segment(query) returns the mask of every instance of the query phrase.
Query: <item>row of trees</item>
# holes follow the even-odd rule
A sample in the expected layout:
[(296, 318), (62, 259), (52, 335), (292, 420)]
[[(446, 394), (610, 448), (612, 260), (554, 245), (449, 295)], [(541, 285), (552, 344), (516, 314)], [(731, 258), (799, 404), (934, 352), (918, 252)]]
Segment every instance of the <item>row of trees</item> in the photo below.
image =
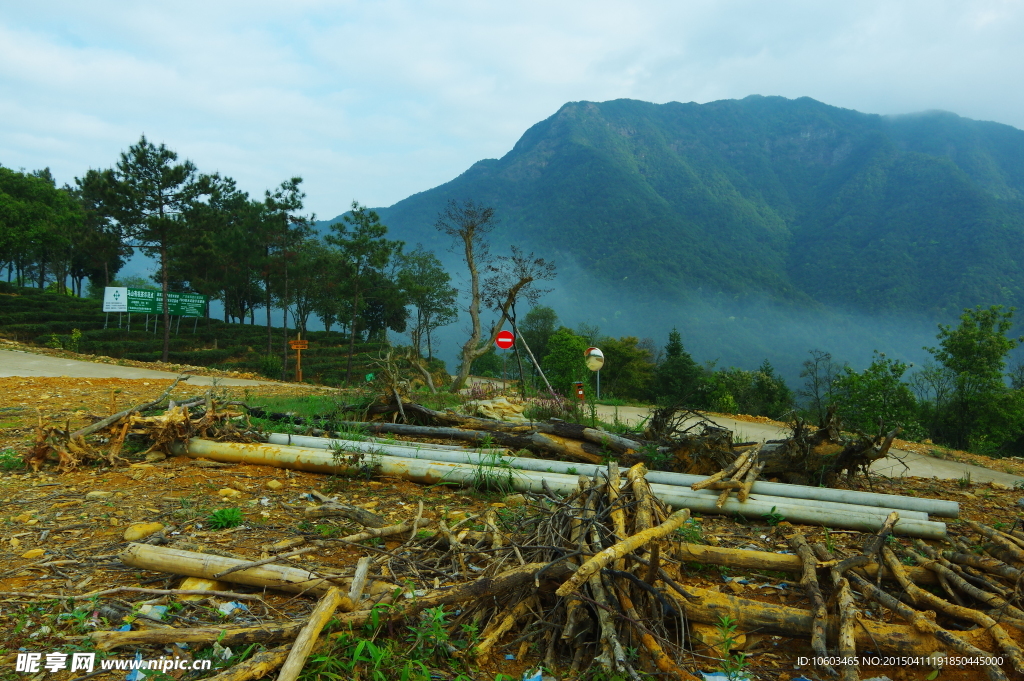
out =
[[(203, 173), (162, 144), (155, 145), (143, 136), (108, 170), (90, 170), (72, 186), (58, 188), (47, 170), (29, 174), (0, 169), (0, 269), (7, 268), (9, 280), (63, 289), (68, 279), (79, 296), (86, 277), (95, 293), (110, 285), (132, 251), (139, 250), (157, 261), (156, 281), (164, 292), (175, 290), (200, 293), (222, 302), (225, 321), (255, 324), (257, 308), (265, 311), (268, 356), (274, 352), (270, 318), (274, 307), (282, 311), (284, 323), (304, 332), (311, 316), (317, 316), (329, 333), (336, 324), (349, 339), (348, 383), (357, 339), (386, 340), (387, 330), (410, 333), (409, 360), (428, 379), (434, 352), (434, 331), (458, 318), (458, 293), (436, 256), (419, 246), (408, 252), (402, 242), (389, 239), (377, 213), (357, 203), (323, 236), (314, 232), (315, 216), (303, 214), (302, 178), (292, 177), (257, 199), (240, 190), (231, 177)], [(535, 304), (542, 291), (536, 284), (554, 277), (553, 264), (513, 248), (510, 255), (493, 257), (487, 237), (497, 224), (494, 209), (468, 201), (451, 201), (439, 215), (435, 227), (451, 238), (468, 271), (468, 289), (463, 292), (471, 328), (461, 352), (463, 367), (450, 389), (461, 389), (473, 360), (487, 353), (505, 323), (517, 327), (517, 305)], [(169, 350), (169, 310), (164, 302), (164, 360)], [(490, 311), (496, 316), (487, 329), (484, 318)], [(283, 371), (287, 369), (287, 352), (281, 347)]]
[[(223, 302), (224, 318), (255, 324), (257, 308), (266, 314), (268, 356), (273, 353), (271, 315), (275, 307), (283, 313), (284, 323), (304, 332), (311, 316), (317, 316), (329, 332), (335, 324), (349, 335), (350, 359), (357, 339), (385, 337), (388, 329), (404, 333), (409, 325), (417, 358), (423, 345), (431, 359), (433, 330), (456, 319), (456, 290), (435, 255), (419, 247), (406, 253), (403, 242), (386, 239), (387, 230), (376, 213), (353, 201), (351, 210), (322, 237), (313, 231), (314, 216), (303, 214), (302, 178), (292, 177), (257, 199), (240, 190), (232, 177), (203, 173), (164, 145), (155, 145), (143, 136), (111, 169), (89, 171), (72, 186), (57, 187), (48, 170), (25, 174), (0, 167), (0, 268), (7, 268), (9, 281), (64, 289), (69, 281), (72, 291), (80, 296), (85, 278), (95, 294), (111, 283), (136, 248), (155, 260), (159, 268), (154, 278), (162, 290), (194, 291)], [(169, 310), (164, 306), (164, 360), (169, 348)]]

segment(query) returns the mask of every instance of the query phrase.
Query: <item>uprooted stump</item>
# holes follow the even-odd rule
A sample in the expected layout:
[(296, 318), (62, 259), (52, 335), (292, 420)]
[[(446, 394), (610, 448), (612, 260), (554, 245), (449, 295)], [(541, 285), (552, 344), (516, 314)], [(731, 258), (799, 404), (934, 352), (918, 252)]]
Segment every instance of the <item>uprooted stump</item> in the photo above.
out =
[(859, 432), (853, 439), (840, 433), (840, 423), (835, 413), (835, 407), (830, 407), (824, 425), (814, 430), (803, 420), (796, 418), (792, 426), (793, 434), (785, 440), (770, 441), (762, 448), (761, 457), (765, 464), (761, 476), (793, 484), (834, 486), (840, 475), (845, 474), (848, 480), (858, 473), (864, 473), (877, 460), (887, 456), (894, 439), (902, 430), (898, 428), (886, 433), (881, 426), (878, 434), (872, 437)]

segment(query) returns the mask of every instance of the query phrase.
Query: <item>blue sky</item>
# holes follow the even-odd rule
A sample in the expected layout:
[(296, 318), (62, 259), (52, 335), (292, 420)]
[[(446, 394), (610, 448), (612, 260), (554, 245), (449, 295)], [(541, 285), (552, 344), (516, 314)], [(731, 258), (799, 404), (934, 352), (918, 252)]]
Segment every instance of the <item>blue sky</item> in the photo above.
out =
[(0, 3), (0, 164), (14, 169), (50, 167), (62, 183), (92, 167), (107, 167), (143, 133), (193, 160), (202, 171), (227, 173), (254, 195), (295, 174), (306, 178), (307, 207), (323, 219), (341, 213), (354, 198), (370, 206), (387, 205), (453, 178), (479, 159), (504, 155), (529, 126), (553, 114), (565, 101), (633, 98), (651, 101), (709, 101), (755, 94), (812, 97), (830, 104), (882, 114), (938, 109), (1023, 128), (1024, 4), (1016, 1), (952, 2), (691, 1), (657, 2), (353, 2), (281, 1), (144, 3), (88, 2), (13, 3)]

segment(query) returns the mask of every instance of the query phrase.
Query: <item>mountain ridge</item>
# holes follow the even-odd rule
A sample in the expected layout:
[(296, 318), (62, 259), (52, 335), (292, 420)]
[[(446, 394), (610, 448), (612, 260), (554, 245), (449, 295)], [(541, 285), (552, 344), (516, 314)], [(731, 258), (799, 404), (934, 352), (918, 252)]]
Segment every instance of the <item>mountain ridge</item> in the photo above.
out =
[(497, 247), (516, 242), (547, 257), (571, 259), (586, 273), (629, 294), (681, 301), (699, 291), (738, 297), (761, 295), (802, 307), (837, 307), (871, 313), (916, 312), (945, 318), (975, 304), (1024, 304), (1024, 264), (1013, 257), (1024, 245), (1024, 132), (1003, 124), (967, 119), (945, 111), (883, 116), (830, 106), (809, 98), (789, 99), (754, 95), (741, 100), (657, 104), (625, 99), (602, 102), (568, 102), (550, 117), (531, 126), (502, 158), (480, 160), (453, 180), (378, 210), (393, 236), (443, 252), (448, 244), (432, 227), (437, 214), (448, 199), (472, 199), (495, 207), (503, 222), (493, 236)]

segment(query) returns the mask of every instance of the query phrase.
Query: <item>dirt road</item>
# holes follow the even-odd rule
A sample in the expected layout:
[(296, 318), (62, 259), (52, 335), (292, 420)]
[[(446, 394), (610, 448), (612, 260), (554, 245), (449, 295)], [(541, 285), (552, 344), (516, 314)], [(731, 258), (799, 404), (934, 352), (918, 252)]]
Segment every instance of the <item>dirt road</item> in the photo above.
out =
[[(0, 377), (55, 377), (92, 378), (157, 379), (176, 379), (178, 374), (171, 372), (127, 366), (82, 361), (20, 351), (0, 350)], [(273, 382), (225, 377), (198, 376), (194, 375), (187, 380), (188, 384), (207, 386), (213, 385), (246, 386), (262, 385)]]
[[(1024, 478), (1018, 476), (973, 465), (937, 458), (914, 452), (902, 450), (893, 450), (893, 455), (877, 462), (872, 468), (873, 472), (892, 477), (910, 476), (946, 479), (959, 479), (968, 474), (973, 482), (995, 482), (1012, 487)], [(750, 422), (716, 415), (710, 420), (735, 432), (737, 441), (762, 441), (787, 437), (790, 433), (787, 428), (773, 424)], [(610, 423), (616, 417), (621, 421), (633, 424), (638, 423), (647, 417), (650, 410), (646, 408), (630, 407), (612, 407), (597, 405), (598, 417)]]

